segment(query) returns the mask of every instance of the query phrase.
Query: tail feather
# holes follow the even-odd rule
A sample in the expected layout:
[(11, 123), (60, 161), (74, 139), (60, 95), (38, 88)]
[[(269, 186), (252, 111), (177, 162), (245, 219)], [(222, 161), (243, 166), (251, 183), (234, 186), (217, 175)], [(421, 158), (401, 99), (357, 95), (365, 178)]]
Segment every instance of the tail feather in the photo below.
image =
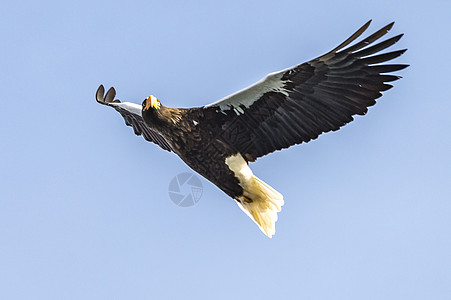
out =
[(252, 174), (249, 184), (245, 187), (243, 195), (236, 198), (238, 206), (257, 224), (264, 234), (265, 233), (270, 239), (275, 233), (275, 224), (278, 218), (277, 213), (281, 211), (281, 208), (284, 204), (283, 196), (270, 186)]

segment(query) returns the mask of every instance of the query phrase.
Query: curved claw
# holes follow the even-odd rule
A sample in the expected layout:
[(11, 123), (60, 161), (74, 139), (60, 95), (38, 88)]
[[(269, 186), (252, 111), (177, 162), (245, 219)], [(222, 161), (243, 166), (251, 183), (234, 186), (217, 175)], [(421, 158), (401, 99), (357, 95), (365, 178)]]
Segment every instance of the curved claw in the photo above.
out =
[(115, 89), (112, 87), (108, 90), (105, 96), (104, 97), (105, 90), (103, 85), (100, 85), (97, 90), (96, 95), (96, 101), (101, 104), (104, 105), (108, 105), (111, 103), (120, 103), (120, 101), (118, 100), (114, 100), (116, 93)]

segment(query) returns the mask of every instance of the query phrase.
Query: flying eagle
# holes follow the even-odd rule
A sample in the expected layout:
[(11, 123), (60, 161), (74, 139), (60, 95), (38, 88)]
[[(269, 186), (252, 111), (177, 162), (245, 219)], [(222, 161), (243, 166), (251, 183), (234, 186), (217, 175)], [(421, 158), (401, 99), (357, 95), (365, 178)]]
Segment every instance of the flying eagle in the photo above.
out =
[(99, 86), (96, 95), (97, 102), (114, 108), (123, 116), (127, 125), (132, 127), (136, 135), (142, 135), (145, 140), (155, 143), (163, 149), (177, 154), (187, 165), (210, 181), (235, 200), (238, 205), (259, 227), (269, 237), (275, 234), (277, 215), (284, 203), (283, 195), (254, 175), (248, 165), (260, 157), (275, 151), (315, 139), (322, 133), (337, 130), (353, 120), (353, 115), (364, 115), (382, 94), (393, 86), (387, 83), (402, 78), (390, 73), (406, 68), (405, 64), (383, 64), (405, 53), (406, 49), (379, 54), (380, 52), (396, 43), (403, 34), (375, 43), (391, 29), (394, 23), (389, 24), (361, 41), (351, 45), (370, 25), (370, 20), (336, 48), (325, 54), (308, 62), (269, 74), (257, 83), (206, 106), (187, 109), (165, 107), (153, 94), (145, 99), (141, 105), (115, 100), (116, 91), (111, 87), (106, 94), (103, 85)]

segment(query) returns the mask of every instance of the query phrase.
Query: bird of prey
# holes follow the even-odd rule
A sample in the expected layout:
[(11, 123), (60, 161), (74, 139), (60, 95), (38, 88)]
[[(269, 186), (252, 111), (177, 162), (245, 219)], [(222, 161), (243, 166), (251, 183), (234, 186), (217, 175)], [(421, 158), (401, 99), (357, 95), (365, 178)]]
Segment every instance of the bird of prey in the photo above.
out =
[(358, 42), (354, 41), (370, 26), (371, 19), (332, 51), (309, 61), (268, 75), (258, 82), (216, 102), (200, 107), (186, 109), (165, 107), (153, 94), (146, 98), (141, 105), (115, 100), (116, 91), (111, 87), (106, 94), (103, 85), (99, 86), (95, 97), (98, 103), (112, 107), (122, 115), (127, 125), (132, 127), (136, 135), (142, 135), (144, 139), (178, 155), (188, 166), (214, 184), (236, 201), (238, 205), (259, 227), (269, 238), (274, 235), (277, 215), (284, 203), (283, 195), (254, 175), (248, 164), (271, 152), (315, 139), (322, 133), (337, 130), (353, 120), (353, 116), (366, 114), (369, 106), (374, 105), (383, 92), (393, 87), (389, 83), (402, 77), (391, 74), (408, 66), (404, 64), (389, 64), (385, 63), (403, 54), (407, 49), (379, 53), (400, 40), (403, 34), (379, 41), (391, 29), (393, 22)]

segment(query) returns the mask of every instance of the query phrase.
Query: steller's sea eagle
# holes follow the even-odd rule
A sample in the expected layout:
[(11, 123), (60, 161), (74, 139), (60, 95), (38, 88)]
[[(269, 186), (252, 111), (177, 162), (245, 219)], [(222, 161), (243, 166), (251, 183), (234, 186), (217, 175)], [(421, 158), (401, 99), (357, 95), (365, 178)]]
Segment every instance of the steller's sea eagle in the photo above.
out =
[(154, 96), (147, 97), (141, 105), (115, 100), (116, 91), (111, 87), (104, 96), (104, 86), (100, 85), (96, 94), (97, 102), (115, 108), (125, 120), (126, 125), (131, 126), (136, 134), (168, 151), (174, 152), (191, 168), (213, 183), (236, 201), (238, 205), (259, 227), (269, 237), (275, 234), (275, 223), (284, 201), (281, 194), (253, 174), (248, 164), (271, 152), (315, 139), (322, 133), (336, 130), (353, 120), (353, 115), (364, 115), (382, 94), (393, 86), (387, 83), (402, 78), (390, 73), (406, 68), (406, 64), (388, 64), (384, 63), (402, 55), (406, 49), (379, 54), (381, 51), (393, 45), (401, 38), (403, 34), (375, 43), (391, 29), (394, 23), (389, 24), (361, 41), (351, 45), (370, 25), (370, 20), (336, 48), (326, 54), (307, 62), (270, 74), (255, 84), (215, 102), (202, 107), (183, 109), (166, 107)]

